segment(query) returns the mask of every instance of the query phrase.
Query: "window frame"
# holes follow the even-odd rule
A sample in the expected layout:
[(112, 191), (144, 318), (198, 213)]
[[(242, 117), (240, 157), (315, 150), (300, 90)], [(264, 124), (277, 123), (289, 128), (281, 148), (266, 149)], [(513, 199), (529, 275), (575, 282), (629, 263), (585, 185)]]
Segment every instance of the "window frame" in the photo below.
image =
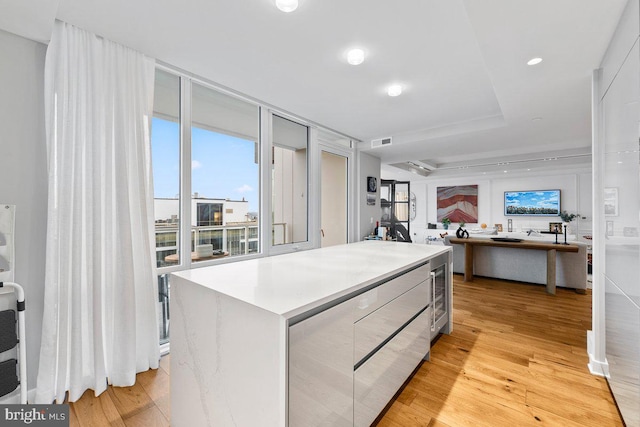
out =
[[(157, 62), (155, 68), (179, 78), (179, 157), (179, 222), (177, 247), (181, 255), (177, 264), (157, 268), (157, 279), (175, 272), (216, 265), (316, 248), (321, 246), (320, 228), (321, 224), (320, 219), (321, 151), (333, 151), (337, 154), (348, 157), (348, 243), (359, 240), (357, 235), (359, 208), (356, 198), (357, 187), (356, 178), (357, 141), (345, 135), (296, 116), (254, 99), (169, 65)], [(258, 215), (257, 252), (239, 255), (194, 263), (191, 261), (192, 173), (192, 88), (194, 83), (256, 106), (258, 110), (258, 170), (259, 188), (258, 201), (259, 211)], [(275, 115), (307, 127), (308, 142), (307, 165), (307, 241), (273, 246), (271, 238), (272, 230), (272, 182), (271, 169), (273, 140), (272, 136), (272, 119)], [(350, 142), (349, 147), (319, 138), (324, 133), (332, 134)], [(160, 345), (162, 354), (168, 353), (170, 346), (170, 335), (167, 341)], [(247, 249), (252, 244), (248, 240)]]
[[(321, 151), (334, 151), (338, 154), (348, 157), (348, 243), (356, 240), (358, 206), (356, 202), (356, 146), (357, 140), (282, 110), (169, 65), (157, 63), (156, 68), (176, 76), (180, 79), (180, 179), (179, 212), (181, 220), (178, 246), (181, 254), (191, 254), (191, 222), (181, 218), (191, 218), (192, 212), (191, 194), (192, 188), (191, 175), (192, 85), (197, 84), (256, 106), (259, 110), (258, 160), (259, 164), (259, 190), (258, 251), (252, 253), (193, 263), (190, 256), (180, 256), (180, 260), (177, 264), (158, 268), (158, 275), (208, 266), (317, 248), (321, 246), (320, 231), (321, 224), (320, 211), (320, 171)], [(292, 243), (273, 246), (271, 238), (272, 228), (271, 214), (273, 210), (271, 173), (273, 138), (273, 125), (272, 120), (274, 115), (308, 127), (307, 182), (307, 241)], [(319, 138), (322, 132), (336, 135), (350, 141), (350, 148)]]
[(307, 127), (307, 222), (307, 237), (306, 241), (286, 243), (287, 244), (274, 245), (272, 239), (272, 233), (273, 193), (271, 171), (271, 167), (267, 168), (268, 184), (269, 188), (267, 193), (269, 214), (266, 226), (268, 233), (267, 240), (263, 240), (268, 248), (268, 255), (276, 255), (303, 250), (307, 250), (319, 247), (319, 241), (314, 238), (317, 220), (315, 205), (311, 202), (316, 199), (319, 194), (315, 190), (316, 186), (313, 185), (313, 177), (317, 168), (314, 167), (316, 160), (315, 148), (317, 145), (316, 137), (317, 132), (311, 124), (294, 116), (274, 110), (269, 110), (268, 122), (269, 126), (268, 133), (268, 150), (267, 155), (269, 166), (273, 165), (273, 117), (276, 116), (303, 126)]

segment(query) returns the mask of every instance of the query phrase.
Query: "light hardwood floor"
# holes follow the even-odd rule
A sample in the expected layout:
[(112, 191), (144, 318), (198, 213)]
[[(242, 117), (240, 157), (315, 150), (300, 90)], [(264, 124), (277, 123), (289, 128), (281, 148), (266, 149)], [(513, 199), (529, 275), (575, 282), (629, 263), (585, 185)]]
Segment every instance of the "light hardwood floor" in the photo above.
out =
[[(442, 336), (432, 347), (431, 360), (422, 364), (378, 420), (377, 427), (442, 426), (456, 427), (463, 426), (598, 426), (623, 426), (605, 380), (588, 374), (585, 335), (591, 324), (591, 294), (581, 295), (559, 287), (556, 296), (546, 295), (544, 286), (476, 278), (473, 284), (462, 283), (462, 276), (454, 275), (454, 333)], [(168, 426), (170, 417), (169, 400), (169, 356), (162, 357), (160, 369), (139, 374), (136, 386), (124, 388), (112, 388), (96, 398), (90, 390), (77, 402), (71, 404), (71, 426)]]

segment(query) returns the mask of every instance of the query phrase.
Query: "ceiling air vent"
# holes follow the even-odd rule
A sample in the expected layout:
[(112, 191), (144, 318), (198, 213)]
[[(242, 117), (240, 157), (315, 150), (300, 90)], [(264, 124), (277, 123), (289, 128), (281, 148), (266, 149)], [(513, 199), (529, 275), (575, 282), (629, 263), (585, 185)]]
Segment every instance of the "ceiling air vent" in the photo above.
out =
[(376, 148), (391, 145), (392, 143), (392, 139), (393, 138), (389, 137), (387, 138), (375, 139), (371, 141), (371, 148)]

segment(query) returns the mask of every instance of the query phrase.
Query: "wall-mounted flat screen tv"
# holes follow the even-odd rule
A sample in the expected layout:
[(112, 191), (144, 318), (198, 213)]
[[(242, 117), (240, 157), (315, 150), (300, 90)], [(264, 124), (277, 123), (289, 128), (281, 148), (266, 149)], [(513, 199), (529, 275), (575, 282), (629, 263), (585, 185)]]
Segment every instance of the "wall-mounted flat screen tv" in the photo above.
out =
[(560, 190), (540, 190), (538, 191), (509, 191), (504, 193), (504, 207), (505, 215), (518, 216), (558, 216), (560, 213)]

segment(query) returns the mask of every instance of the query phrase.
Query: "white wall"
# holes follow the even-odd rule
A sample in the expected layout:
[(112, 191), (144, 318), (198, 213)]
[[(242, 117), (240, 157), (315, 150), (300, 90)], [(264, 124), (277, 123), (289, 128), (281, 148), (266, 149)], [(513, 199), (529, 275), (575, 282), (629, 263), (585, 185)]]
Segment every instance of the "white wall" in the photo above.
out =
[(43, 77), (46, 46), (0, 30), (0, 56), (2, 63), (0, 68), (0, 155), (2, 160), (0, 170), (0, 203), (16, 204), (16, 230), (15, 234), (16, 258), (15, 280), (25, 288), (28, 386), (31, 390), (35, 386), (38, 366), (44, 297), (45, 252), (47, 217), (47, 172), (43, 104)]
[[(417, 203), (416, 219), (411, 223), (411, 233), (415, 243), (424, 243), (425, 231), (428, 223), (436, 223), (440, 229), (442, 225), (437, 221), (437, 188), (444, 186), (469, 185), (478, 185), (478, 224), (485, 223), (489, 226), (500, 223), (506, 232), (508, 219), (512, 219), (514, 231), (527, 230), (531, 228), (547, 231), (549, 222), (559, 222), (559, 218), (551, 217), (533, 217), (529, 216), (517, 217), (504, 215), (504, 191), (515, 191), (561, 189), (561, 209), (574, 213), (578, 212), (581, 216), (587, 218), (579, 221), (580, 233), (589, 234), (592, 214), (591, 210), (591, 173), (587, 171), (576, 171), (569, 173), (558, 172), (533, 175), (512, 173), (507, 177), (500, 176), (486, 177), (475, 176), (440, 179), (434, 178), (411, 181), (411, 191), (416, 195)], [(470, 228), (477, 224), (469, 224)], [(578, 226), (578, 221), (573, 224)]]
[[(376, 221), (380, 220), (381, 213), (380, 202), (380, 194), (379, 190), (381, 173), (380, 169), (381, 163), (380, 159), (366, 153), (357, 152), (357, 191), (358, 221), (358, 233), (355, 240), (360, 240), (370, 233), (374, 230)], [(367, 205), (367, 176), (376, 177), (378, 185), (378, 190), (376, 194), (376, 198), (375, 205)]]

